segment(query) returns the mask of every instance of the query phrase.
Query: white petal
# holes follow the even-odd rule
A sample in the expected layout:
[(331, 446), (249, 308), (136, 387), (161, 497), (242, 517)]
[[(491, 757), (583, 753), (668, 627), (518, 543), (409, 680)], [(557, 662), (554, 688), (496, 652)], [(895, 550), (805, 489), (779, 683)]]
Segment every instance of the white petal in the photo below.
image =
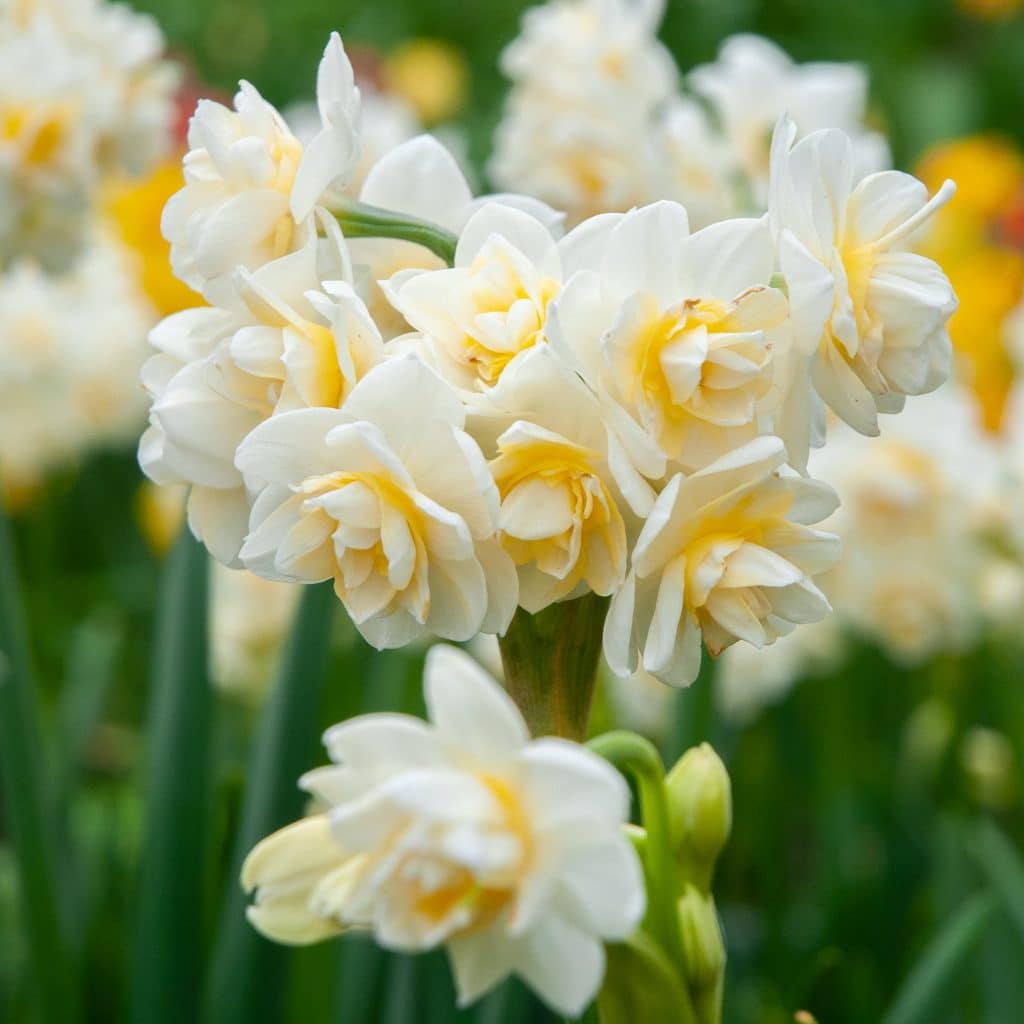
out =
[(561, 899), (571, 906), (574, 920), (581, 926), (607, 940), (620, 940), (629, 936), (642, 918), (647, 900), (640, 864), (635, 850), (622, 832), (617, 832), (602, 843), (584, 846), (570, 851), (560, 865)]
[(420, 135), (399, 145), (384, 155), (369, 171), (359, 195), (362, 202), (420, 218), (458, 232), (463, 226), (467, 209), (472, 199), (472, 192), (460, 168), (448, 150), (432, 135)]
[(493, 235), (500, 236), (521, 253), (541, 273), (557, 278), (561, 278), (561, 264), (556, 241), (545, 226), (529, 215), (513, 208), (499, 204), (490, 204), (477, 211), (469, 220), (460, 236), (456, 253), (455, 266), (460, 267), (467, 266)]
[(768, 284), (772, 273), (775, 255), (771, 235), (765, 218), (735, 218), (713, 224), (693, 234), (688, 243), (690, 277), (688, 283), (689, 297), (717, 297), (721, 299), (732, 299), (753, 286)]
[(603, 977), (605, 965), (604, 947), (599, 940), (555, 915), (551, 913), (542, 918), (518, 944), (516, 972), (554, 1010), (572, 1017), (579, 1016), (596, 995)]
[(612, 232), (602, 270), (616, 295), (622, 298), (641, 292), (652, 293), (663, 308), (686, 297), (682, 292), (683, 281), (687, 279), (686, 249), (689, 227), (685, 209), (677, 203), (662, 201), (630, 212), (621, 219)]
[(428, 653), (424, 671), (424, 687), (429, 717), (447, 742), (470, 753), (486, 762), (514, 755), (530, 738), (520, 712), (510, 697), (479, 665), (472, 657), (456, 648), (445, 645), (435, 645)]

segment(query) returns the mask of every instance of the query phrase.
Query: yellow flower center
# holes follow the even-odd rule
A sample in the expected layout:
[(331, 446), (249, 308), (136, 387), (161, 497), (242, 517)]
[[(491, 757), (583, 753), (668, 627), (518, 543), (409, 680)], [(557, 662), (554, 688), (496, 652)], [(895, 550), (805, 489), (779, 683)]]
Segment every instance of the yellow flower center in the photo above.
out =
[[(607, 595), (620, 580), (626, 547), (624, 522), (613, 497), (595, 469), (599, 454), (552, 435), (548, 437), (527, 437), (499, 442), (499, 456), (490, 464), (502, 501), (501, 535), (503, 544), (517, 566), (535, 563), (541, 571), (562, 581), (559, 594), (570, 592), (580, 580), (586, 580), (595, 592)], [(542, 502), (551, 532), (542, 536), (530, 512)]]
[(532, 839), (527, 818), (514, 791), (503, 779), (488, 773), (479, 773), (477, 777), (496, 799), (503, 812), (503, 827), (507, 835), (514, 838), (518, 846), (519, 856), (506, 877), (480, 879), (469, 869), (461, 865), (439, 864), (438, 868), (446, 873), (444, 884), (423, 890), (415, 899), (415, 910), (436, 925), (457, 912), (470, 915), (469, 923), (458, 930), (462, 935), (485, 928), (514, 896), (519, 882), (532, 858)]
[[(307, 514), (331, 518), (342, 532), (343, 551), (336, 557), (335, 586), (340, 596), (351, 599), (356, 591), (374, 576), (386, 582), (393, 592), (381, 614), (388, 614), (401, 606), (421, 622), (425, 622), (430, 610), (430, 597), (427, 579), (426, 524), (410, 496), (398, 483), (381, 474), (341, 471), (306, 478), (299, 487), (299, 493), (305, 497)], [(350, 486), (361, 486), (373, 497), (375, 507), (362, 512), (369, 517), (358, 522), (347, 522), (334, 518), (315, 500)], [(387, 550), (385, 544), (385, 517), (397, 516), (396, 522), (404, 525), (404, 544)]]
[(546, 277), (534, 282), (526, 282), (507, 253), (487, 247), (469, 267), (468, 297), (473, 319), (462, 340), (463, 358), (479, 381), (487, 387), (494, 386), (513, 357), (542, 341), (549, 304), (562, 288), (560, 282)]
[[(680, 551), (680, 556), (685, 557), (685, 605), (706, 628), (710, 617), (705, 604), (717, 585), (718, 572), (710, 573), (711, 585), (709, 590), (708, 563), (716, 560), (723, 554), (726, 562), (731, 553), (747, 543), (768, 547), (764, 540), (771, 529), (786, 526), (786, 517), (792, 507), (793, 497), (791, 492), (780, 487), (765, 489), (742, 499), (730, 509), (701, 521)], [(771, 610), (758, 587), (744, 588), (744, 597), (760, 619)]]
[(37, 108), (30, 105), (12, 107), (0, 114), (0, 140), (20, 148), (25, 165), (34, 168), (40, 168), (50, 165), (57, 158), (66, 138), (69, 125), (73, 116), (72, 104), (65, 102)]

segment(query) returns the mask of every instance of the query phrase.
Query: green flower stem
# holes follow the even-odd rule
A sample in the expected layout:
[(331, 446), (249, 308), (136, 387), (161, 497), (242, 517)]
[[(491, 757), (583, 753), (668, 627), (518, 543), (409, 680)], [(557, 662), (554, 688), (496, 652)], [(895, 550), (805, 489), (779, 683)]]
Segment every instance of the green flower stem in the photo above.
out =
[(57, 830), (48, 813), (52, 808), (43, 774), (41, 728), (26, 627), (19, 592), (13, 545), (7, 521), (0, 505), (0, 775), (5, 813), (18, 871), (21, 917), (25, 930), (38, 1001), (39, 1021), (43, 1024), (67, 1024), (77, 1018), (76, 972), (60, 901), (65, 890), (60, 881), (53, 839)]
[(428, 249), (442, 259), (449, 267), (454, 264), (457, 236), (443, 227), (424, 220), (355, 201), (346, 201), (333, 211), (344, 236), (350, 238), (372, 237), (398, 239), (418, 244)]
[(555, 604), (534, 615), (518, 609), (505, 636), (499, 640), (507, 689), (522, 712), (533, 736), (554, 735), (580, 741), (585, 738), (600, 657), (602, 632), (608, 599), (589, 594), (581, 598)]
[[(663, 763), (654, 745), (639, 735), (624, 731), (613, 731), (594, 738), (587, 744), (589, 748), (635, 779), (639, 791), (643, 821), (646, 832), (646, 851), (645, 866), (648, 894), (647, 927), (660, 944), (668, 957), (682, 975), (685, 967), (685, 958), (677, 911), (675, 868)], [(696, 1019), (691, 1005), (685, 1008), (690, 1018)]]

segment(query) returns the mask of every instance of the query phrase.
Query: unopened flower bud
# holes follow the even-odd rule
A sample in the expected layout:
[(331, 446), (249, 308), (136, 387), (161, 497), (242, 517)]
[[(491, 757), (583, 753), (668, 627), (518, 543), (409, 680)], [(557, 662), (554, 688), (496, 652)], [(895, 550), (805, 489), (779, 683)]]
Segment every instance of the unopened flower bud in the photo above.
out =
[(682, 881), (695, 883), (705, 893), (709, 888), (715, 862), (729, 837), (732, 819), (731, 785), (726, 768), (711, 746), (704, 743), (687, 751), (668, 775), (666, 782), (672, 833)]
[(698, 890), (696, 886), (688, 884), (678, 904), (678, 911), (686, 963), (687, 978), (693, 990), (713, 988), (722, 974), (726, 958), (723, 938), (713, 897)]

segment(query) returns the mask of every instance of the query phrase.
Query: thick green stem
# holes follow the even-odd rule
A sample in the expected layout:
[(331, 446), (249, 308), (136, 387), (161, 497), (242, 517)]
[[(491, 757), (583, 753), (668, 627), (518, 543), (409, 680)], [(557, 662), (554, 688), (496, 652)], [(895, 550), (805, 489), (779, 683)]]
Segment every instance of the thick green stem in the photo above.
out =
[(602, 630), (608, 599), (589, 594), (581, 598), (553, 605), (534, 615), (518, 609), (505, 636), (499, 641), (504, 669), (506, 687), (525, 717), (533, 736), (556, 735), (579, 741), (585, 738), (601, 649)]
[(443, 227), (418, 218), (406, 216), (394, 211), (386, 210), (352, 200), (346, 201), (333, 211), (344, 236), (351, 238), (370, 237), (398, 239), (421, 245), (437, 255), (449, 266), (453, 266), (458, 237)]

